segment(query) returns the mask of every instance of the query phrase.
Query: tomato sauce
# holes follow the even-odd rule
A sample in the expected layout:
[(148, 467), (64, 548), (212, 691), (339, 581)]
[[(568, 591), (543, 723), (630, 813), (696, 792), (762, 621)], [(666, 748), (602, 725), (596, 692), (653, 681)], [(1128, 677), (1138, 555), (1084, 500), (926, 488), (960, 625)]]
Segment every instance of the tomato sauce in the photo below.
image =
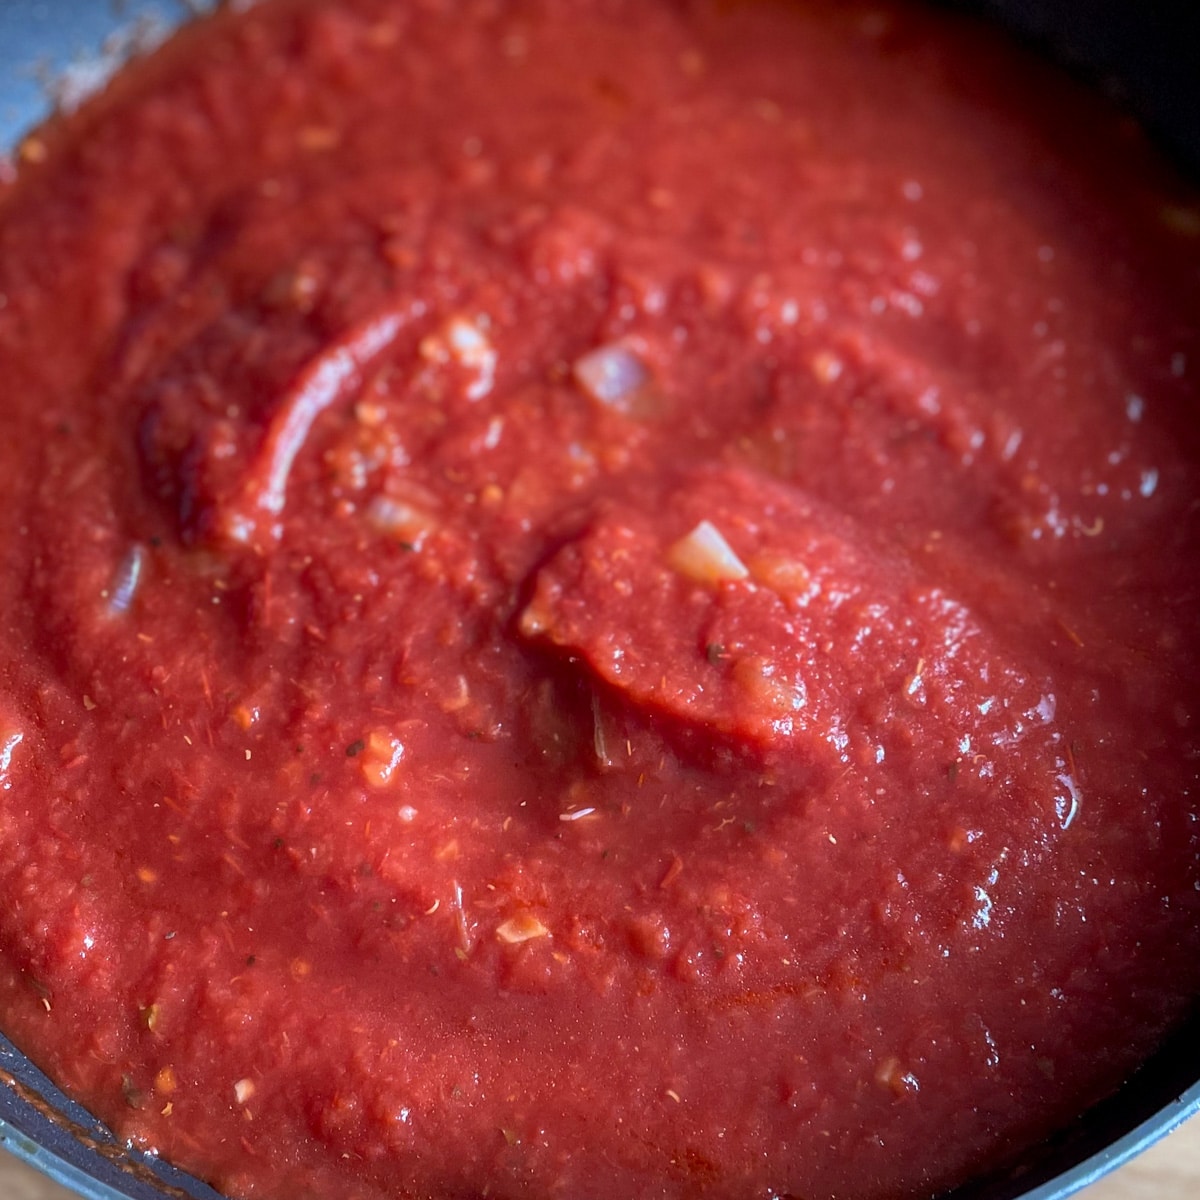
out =
[(1200, 309), (1200, 208), (1123, 119), (969, 20), (915, 7), (662, 0), (270, 0), (200, 22), (23, 145), (0, 199), (0, 531), (5, 651), (0, 676), (0, 1023), (25, 1051), (132, 1144), (156, 1151), (238, 1197), (888, 1198), (929, 1195), (1006, 1160), (1115, 1088), (1188, 1012), (1200, 988), (1197, 318)]

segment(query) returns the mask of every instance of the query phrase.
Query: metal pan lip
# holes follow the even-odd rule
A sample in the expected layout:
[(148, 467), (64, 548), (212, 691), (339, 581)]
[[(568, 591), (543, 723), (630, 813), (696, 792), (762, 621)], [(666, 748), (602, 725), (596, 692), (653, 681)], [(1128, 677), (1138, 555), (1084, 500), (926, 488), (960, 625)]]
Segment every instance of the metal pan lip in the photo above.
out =
[(1176, 1100), (1169, 1102), (1161, 1110), (1103, 1149), (1064, 1172), (1056, 1178), (1022, 1194), (1022, 1200), (1063, 1200), (1102, 1178), (1148, 1149), (1200, 1111), (1200, 1081)]
[[(182, 1200), (223, 1200), (220, 1192), (151, 1155), (120, 1146), (102, 1124), (64, 1094), (0, 1033), (0, 1146), (85, 1200), (160, 1200), (172, 1196)], [(1059, 1171), (1053, 1167), (1053, 1146), (1039, 1165), (1020, 1164), (1016, 1169), (963, 1185), (945, 1196), (943, 1200), (1064, 1200), (1128, 1162), (1200, 1112), (1200, 1083), (1199, 1079), (1125, 1131)], [(1143, 1081), (1136, 1076), (1122, 1090), (1078, 1119), (1082, 1129), (1106, 1112), (1118, 1123), (1129, 1104), (1129, 1093)], [(1177, 1063), (1180, 1053), (1195, 1045), (1196, 1020), (1143, 1068), (1142, 1075), (1164, 1057)]]
[(5, 0), (0, 5), (0, 155), (12, 150), (22, 136), (50, 115), (56, 104), (72, 108), (97, 88), (131, 56), (154, 46), (190, 17), (217, 6), (220, 0)]
[(150, 1154), (122, 1146), (103, 1124), (59, 1089), (0, 1032), (0, 1147), (86, 1200), (221, 1200), (221, 1195), (207, 1185)]
[[(72, 103), (134, 53), (151, 45), (197, 13), (216, 6), (217, 0), (3, 0), (0, 4), (0, 158), (50, 112), (49, 78), (68, 81), (66, 100)], [(1016, 1168), (959, 1187), (942, 1200), (1065, 1200), (1149, 1148), (1200, 1110), (1200, 1020), (1198, 1013), (1119, 1093), (1081, 1116), (1075, 1127)], [(120, 1146), (105, 1127), (64, 1095), (0, 1032), (0, 1147), (85, 1200), (223, 1200), (211, 1187), (148, 1154)], [(1080, 44), (1065, 26), (1062, 14), (1071, 4), (1050, 5), (1030, 0), (942, 0), (947, 6), (981, 12), (1087, 78), (1133, 104), (1183, 171), (1200, 180), (1200, 77), (1191, 80), (1191, 92), (1182, 98), (1160, 79), (1148, 93), (1139, 95), (1129, 79), (1114, 73), (1128, 31), (1095, 18), (1096, 2), (1118, 22), (1149, 12), (1136, 61), (1160, 47), (1173, 50), (1185, 70), (1186, 46), (1200, 43), (1200, 6), (1162, 0), (1131, 6), (1123, 0), (1092, 0), (1089, 37)], [(1172, 46), (1171, 27), (1177, 20), (1185, 23), (1184, 36)], [(1108, 1138), (1093, 1128), (1122, 1130)], [(1059, 1153), (1069, 1164), (1056, 1167)], [(1159, 1076), (1176, 1081), (1167, 1088)]]

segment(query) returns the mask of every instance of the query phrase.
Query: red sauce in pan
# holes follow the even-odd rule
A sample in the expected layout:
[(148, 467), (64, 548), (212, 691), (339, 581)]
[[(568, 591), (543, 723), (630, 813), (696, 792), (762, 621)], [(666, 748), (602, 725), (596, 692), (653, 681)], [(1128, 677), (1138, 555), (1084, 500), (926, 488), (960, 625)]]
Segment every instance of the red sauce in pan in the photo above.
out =
[(1116, 1086), (1185, 1013), (1199, 985), (1196, 362), (1200, 214), (1123, 121), (969, 22), (907, 6), (592, 0), (267, 2), (203, 22), (23, 147), (21, 170), (0, 197), (0, 614), (0, 1023), (22, 1048), (118, 1131), (243, 1197), (885, 1198), (927, 1194), (1004, 1160)]

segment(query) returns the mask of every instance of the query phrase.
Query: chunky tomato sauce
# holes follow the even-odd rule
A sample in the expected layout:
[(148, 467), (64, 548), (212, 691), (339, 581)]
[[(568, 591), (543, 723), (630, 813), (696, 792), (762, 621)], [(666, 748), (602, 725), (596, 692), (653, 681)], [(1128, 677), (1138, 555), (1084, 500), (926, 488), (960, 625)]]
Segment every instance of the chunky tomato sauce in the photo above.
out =
[(31, 1056), (118, 1131), (242, 1197), (887, 1198), (926, 1195), (1003, 1161), (1114, 1088), (1186, 1013), (1200, 986), (1197, 334), (1200, 211), (1122, 120), (969, 22), (911, 7), (663, 0), (271, 0), (201, 23), (25, 146), (0, 202), (0, 542), (0, 1024)]

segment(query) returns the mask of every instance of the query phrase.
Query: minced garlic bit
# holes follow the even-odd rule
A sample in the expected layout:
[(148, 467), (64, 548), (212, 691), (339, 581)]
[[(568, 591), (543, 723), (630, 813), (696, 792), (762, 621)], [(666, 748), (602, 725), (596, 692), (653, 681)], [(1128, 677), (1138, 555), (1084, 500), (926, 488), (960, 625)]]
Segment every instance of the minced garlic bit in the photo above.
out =
[(914, 1093), (920, 1090), (919, 1080), (911, 1072), (903, 1071), (899, 1060), (894, 1057), (888, 1057), (878, 1064), (875, 1074), (875, 1081), (878, 1085), (889, 1089), (898, 1097)]
[(821, 351), (812, 358), (811, 367), (814, 377), (823, 384), (831, 384), (839, 378), (843, 371), (843, 364), (837, 356), (828, 351)]
[(710, 521), (702, 520), (691, 532), (667, 549), (667, 563), (672, 569), (698, 583), (711, 584), (745, 580), (749, 575), (749, 571), (717, 528)]
[(145, 565), (146, 555), (142, 546), (134, 544), (116, 567), (108, 588), (101, 592), (101, 597), (107, 601), (107, 612), (113, 616), (120, 616), (128, 612), (141, 583)]
[(10, 770), (14, 753), (24, 738), (23, 732), (13, 729), (0, 728), (0, 783), (4, 780)]
[(248, 1078), (243, 1078), (234, 1083), (234, 1092), (238, 1103), (244, 1105), (252, 1098), (255, 1093), (256, 1089), (254, 1082)]
[(428, 335), (419, 343), (419, 354), (428, 362), (440, 364), (452, 361), (463, 368), (474, 373), (476, 377), (466, 390), (468, 400), (478, 400), (490, 393), (494, 381), (497, 358), (495, 349), (483, 330), (486, 319), (471, 320), (461, 315), (456, 315), (449, 318), (437, 332)]
[(497, 939), (509, 944), (516, 944), (542, 937), (549, 936), (550, 931), (542, 922), (530, 913), (520, 913), (502, 923), (496, 930)]
[(411, 549), (419, 549), (424, 541), (436, 528), (437, 520), (427, 509), (403, 499), (378, 494), (366, 505), (365, 514), (367, 522), (379, 532), (394, 537)]

